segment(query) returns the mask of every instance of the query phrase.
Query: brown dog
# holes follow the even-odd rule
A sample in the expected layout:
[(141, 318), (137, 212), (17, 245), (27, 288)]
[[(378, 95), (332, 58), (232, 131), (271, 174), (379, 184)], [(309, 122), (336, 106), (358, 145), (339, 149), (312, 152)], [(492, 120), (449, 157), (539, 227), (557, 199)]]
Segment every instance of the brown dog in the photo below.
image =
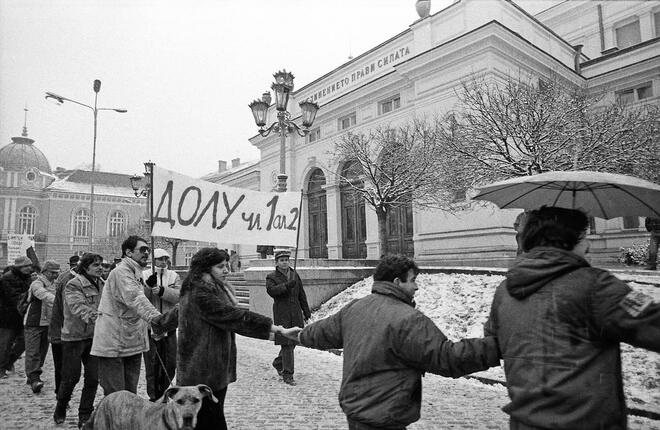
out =
[(89, 430), (118, 430), (163, 429), (193, 430), (196, 425), (198, 413), (201, 407), (203, 397), (210, 397), (215, 403), (219, 402), (208, 386), (201, 384), (196, 386), (170, 387), (159, 402), (151, 402), (128, 391), (121, 391), (110, 394), (103, 399), (83, 428)]

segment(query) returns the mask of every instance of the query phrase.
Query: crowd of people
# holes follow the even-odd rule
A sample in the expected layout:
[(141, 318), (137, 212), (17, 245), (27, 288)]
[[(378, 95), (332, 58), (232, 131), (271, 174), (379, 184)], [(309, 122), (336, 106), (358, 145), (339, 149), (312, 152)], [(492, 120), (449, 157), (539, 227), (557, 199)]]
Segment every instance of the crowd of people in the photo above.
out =
[[(175, 375), (178, 386), (206, 385), (214, 396), (204, 396), (196, 421), (196, 429), (227, 429), (224, 406), (228, 385), (236, 380), (236, 334), (274, 342), (282, 348), (272, 363), (283, 383), (294, 386), (294, 346), (343, 351), (343, 371), (339, 400), (350, 430), (403, 429), (420, 418), (423, 376), (426, 372), (454, 378), (503, 364), (511, 402), (503, 408), (510, 416), (510, 429), (626, 429), (626, 410), (621, 372), (620, 341), (660, 353), (660, 305), (602, 269), (591, 267), (585, 257), (589, 249), (587, 216), (579, 210), (543, 207), (517, 218), (516, 237), (520, 252), (495, 293), (483, 337), (452, 341), (426, 316), (415, 308), (416, 281), (420, 268), (410, 256), (384, 255), (374, 270), (372, 294), (353, 301), (331, 316), (308, 325), (311, 312), (301, 277), (290, 264), (291, 250), (274, 249), (275, 269), (265, 277), (266, 292), (273, 298), (273, 319), (241, 307), (227, 275), (240, 267), (235, 256), (216, 248), (202, 248), (193, 257), (183, 281), (169, 266), (170, 255), (163, 249), (151, 250), (144, 239), (132, 235), (122, 243), (122, 259), (111, 267), (95, 252), (71, 257), (68, 271), (61, 272), (58, 262), (47, 260), (35, 276), (31, 259), (19, 256), (0, 282), (0, 377), (4, 377), (24, 351), (27, 383), (35, 394), (42, 390), (41, 370), (50, 343), (55, 369), (56, 404), (52, 415), (55, 423), (64, 423), (75, 385), (83, 378), (82, 394), (78, 408), (78, 427), (82, 427), (94, 412), (94, 400), (99, 384), (105, 396), (123, 389), (136, 394), (141, 367), (144, 360), (148, 397), (153, 402), (166, 396)], [(154, 268), (147, 268), (151, 256)]]

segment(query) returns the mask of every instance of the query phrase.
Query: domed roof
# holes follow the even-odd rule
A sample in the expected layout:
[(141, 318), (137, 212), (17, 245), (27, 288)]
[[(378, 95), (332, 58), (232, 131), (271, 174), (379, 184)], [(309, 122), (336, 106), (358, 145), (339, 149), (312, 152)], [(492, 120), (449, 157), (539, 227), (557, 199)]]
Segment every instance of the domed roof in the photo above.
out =
[(10, 171), (22, 171), (31, 168), (35, 168), (43, 172), (52, 173), (50, 165), (46, 157), (37, 147), (33, 145), (34, 140), (25, 136), (23, 137), (12, 137), (12, 143), (0, 148), (0, 167)]

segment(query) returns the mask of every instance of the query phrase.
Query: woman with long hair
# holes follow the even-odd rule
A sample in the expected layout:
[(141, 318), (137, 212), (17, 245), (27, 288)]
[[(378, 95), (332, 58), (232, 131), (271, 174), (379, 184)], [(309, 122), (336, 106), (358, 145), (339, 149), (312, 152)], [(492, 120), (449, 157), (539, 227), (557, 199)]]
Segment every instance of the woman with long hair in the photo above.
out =
[(272, 320), (265, 316), (240, 308), (233, 288), (225, 279), (230, 270), (229, 263), (230, 258), (226, 251), (213, 248), (203, 248), (193, 256), (189, 272), (183, 282), (179, 306), (179, 333), (177, 359), (177, 384), (182, 386), (204, 384), (210, 387), (217, 400), (205, 396), (198, 418), (196, 429), (227, 429), (224, 413), (224, 402), (228, 385), (236, 380), (236, 354), (235, 333), (245, 336), (262, 339), (272, 339), (275, 333), (282, 333), (283, 327), (273, 325)]

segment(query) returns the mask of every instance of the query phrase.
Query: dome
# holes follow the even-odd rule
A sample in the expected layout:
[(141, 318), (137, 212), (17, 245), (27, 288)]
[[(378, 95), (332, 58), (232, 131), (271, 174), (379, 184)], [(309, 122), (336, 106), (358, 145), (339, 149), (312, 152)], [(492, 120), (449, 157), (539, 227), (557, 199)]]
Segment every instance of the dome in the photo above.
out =
[(30, 168), (35, 168), (43, 172), (52, 173), (49, 162), (43, 153), (37, 147), (33, 145), (34, 140), (26, 137), (12, 137), (12, 143), (0, 148), (0, 167), (10, 171), (23, 171)]

